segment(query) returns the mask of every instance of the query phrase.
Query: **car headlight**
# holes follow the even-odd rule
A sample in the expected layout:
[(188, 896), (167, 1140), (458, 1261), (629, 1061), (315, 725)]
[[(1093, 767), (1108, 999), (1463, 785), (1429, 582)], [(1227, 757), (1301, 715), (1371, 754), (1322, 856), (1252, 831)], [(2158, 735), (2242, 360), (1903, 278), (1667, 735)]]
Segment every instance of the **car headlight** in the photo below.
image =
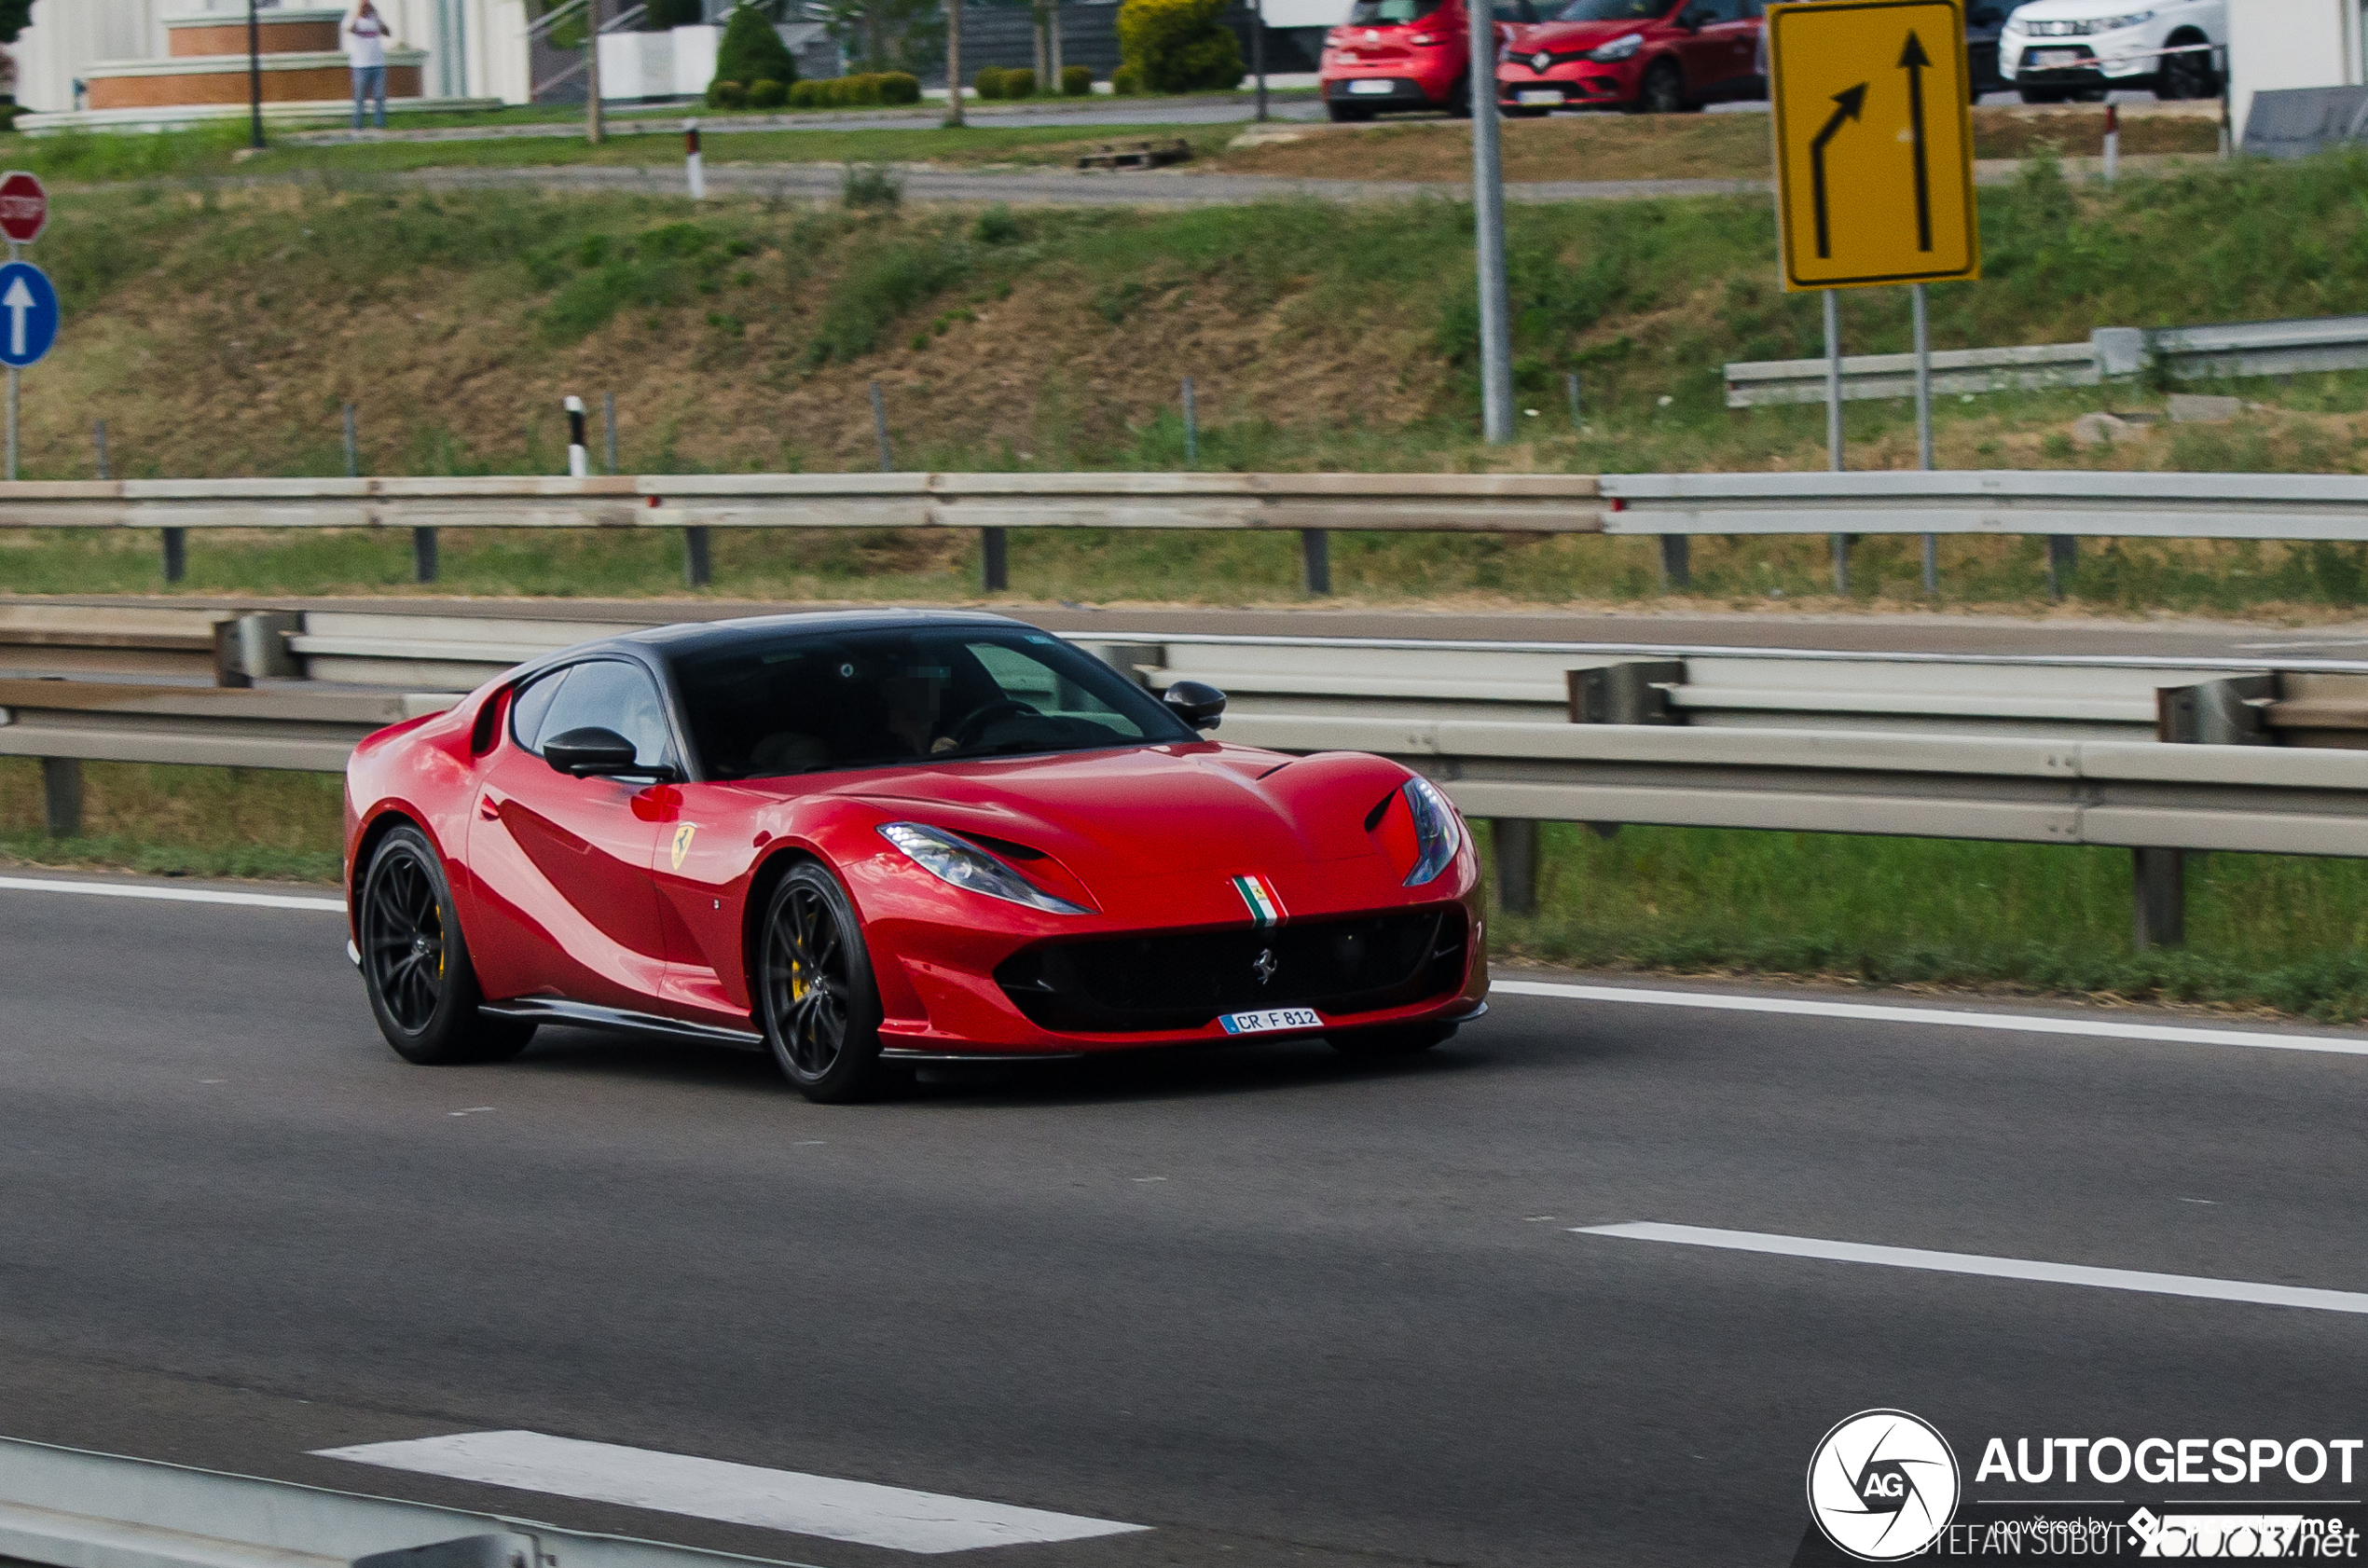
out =
[(952, 833), (918, 823), (900, 822), (882, 825), (878, 832), (914, 862), (942, 881), (959, 888), (1055, 914), (1091, 914), (1090, 910), (1056, 897), (1033, 886), (1009, 866)]
[(1584, 58), (1600, 62), (1613, 62), (1632, 57), (1643, 48), (1644, 40), (1642, 34), (1631, 34), (1587, 52)]
[(1429, 780), (1418, 777), (1409, 779), (1401, 790), (1410, 808), (1416, 835), (1417, 860), (1402, 885), (1411, 887), (1427, 884), (1444, 872), (1464, 841), (1460, 818), (1445, 796)]
[(2107, 33), (2139, 25), (2151, 20), (2155, 13), (2150, 9), (2095, 21), (2090, 23), (2092, 33)]

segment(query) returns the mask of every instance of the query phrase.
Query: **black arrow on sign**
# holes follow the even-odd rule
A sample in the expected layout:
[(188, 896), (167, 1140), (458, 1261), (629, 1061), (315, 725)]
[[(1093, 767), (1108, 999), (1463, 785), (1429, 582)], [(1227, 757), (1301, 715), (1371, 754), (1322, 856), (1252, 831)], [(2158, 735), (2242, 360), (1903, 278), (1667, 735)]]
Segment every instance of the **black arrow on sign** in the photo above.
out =
[(1933, 248), (1927, 146), (1921, 74), (1933, 65), (1916, 33), (1910, 30), (1897, 65), (1908, 74), (1909, 112), (1913, 144), (1916, 203), (1920, 251), (1930, 252)]
[(1810, 144), (1816, 254), (1821, 259), (1830, 259), (1829, 220), (1825, 169), (1825, 148), (1846, 120), (1859, 120), (1868, 86), (1864, 82), (1833, 96), (1838, 108)]

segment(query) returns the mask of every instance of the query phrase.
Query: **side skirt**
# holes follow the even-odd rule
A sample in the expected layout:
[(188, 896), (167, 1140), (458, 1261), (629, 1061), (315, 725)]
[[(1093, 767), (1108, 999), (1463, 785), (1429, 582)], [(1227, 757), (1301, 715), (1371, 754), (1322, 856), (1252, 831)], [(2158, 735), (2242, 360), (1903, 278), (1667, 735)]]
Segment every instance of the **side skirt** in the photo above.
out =
[(484, 1015), (522, 1021), (664, 1037), (760, 1052), (767, 1048), (762, 1034), (692, 1023), (639, 1012), (553, 998), (527, 997), (483, 1005), (478, 1011)]

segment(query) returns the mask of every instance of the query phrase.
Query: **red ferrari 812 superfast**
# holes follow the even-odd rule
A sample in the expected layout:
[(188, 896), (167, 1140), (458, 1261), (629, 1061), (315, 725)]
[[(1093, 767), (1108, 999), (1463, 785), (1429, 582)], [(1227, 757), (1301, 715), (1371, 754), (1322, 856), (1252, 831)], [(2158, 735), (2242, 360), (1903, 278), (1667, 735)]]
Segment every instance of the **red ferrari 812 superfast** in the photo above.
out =
[(1156, 696), (1105, 663), (1029, 625), (988, 614), (889, 612), (802, 614), (658, 628), (577, 647), (507, 672), (447, 711), (379, 731), (357, 748), (348, 770), (346, 867), (353, 949), (379, 1026), (397, 1052), (419, 1064), (481, 1062), (515, 1054), (541, 1024), (645, 1030), (769, 1051), (800, 1091), (819, 1101), (857, 1099), (915, 1063), (1024, 1058), (1316, 1035), (1351, 1055), (1411, 1052), (1438, 1043), (1482, 1011), (1487, 983), (1477, 862), (1463, 821), (1436, 787), (1390, 760), (1353, 752), (1295, 756), (1214, 740), (1223, 694), (1187, 681)]

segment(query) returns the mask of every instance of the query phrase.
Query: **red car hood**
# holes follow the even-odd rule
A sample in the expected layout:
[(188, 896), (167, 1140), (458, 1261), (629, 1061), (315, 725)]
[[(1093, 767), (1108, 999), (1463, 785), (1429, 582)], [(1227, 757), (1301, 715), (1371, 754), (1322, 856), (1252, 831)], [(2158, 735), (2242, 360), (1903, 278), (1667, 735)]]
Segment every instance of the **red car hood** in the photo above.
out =
[(1545, 48), (1556, 52), (1600, 47), (1630, 34), (1643, 32), (1654, 24), (1650, 18), (1608, 21), (1562, 21), (1535, 24), (1520, 30), (1513, 44), (1513, 57)]
[(890, 814), (970, 834), (1012, 841), (1052, 855), (1089, 886), (1122, 879), (1261, 865), (1278, 866), (1373, 855), (1377, 848), (1363, 818), (1406, 775), (1383, 759), (1344, 754), (1301, 759), (1242, 748), (1186, 744), (1046, 757), (970, 762), (850, 780), (830, 794), (859, 798)]

